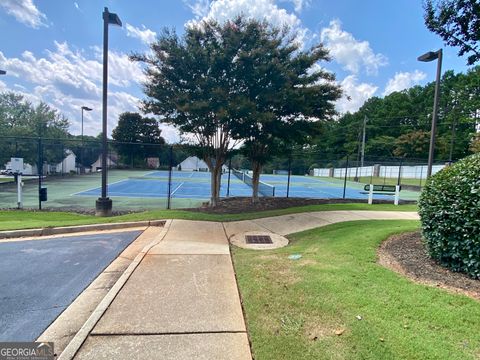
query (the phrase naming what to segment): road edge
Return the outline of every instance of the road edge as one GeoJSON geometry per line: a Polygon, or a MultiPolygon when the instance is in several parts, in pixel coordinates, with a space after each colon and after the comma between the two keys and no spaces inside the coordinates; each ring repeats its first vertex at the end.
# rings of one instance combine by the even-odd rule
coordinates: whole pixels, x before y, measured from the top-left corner
{"type": "Polygon", "coordinates": [[[0,240],[13,238],[30,237],[47,236],[61,234],[67,234],[79,232],[93,231],[110,230],[144,226],[161,226],[165,224],[165,220],[149,220],[145,221],[125,222],[111,223],[95,224],[60,227],[29,229],[0,231],[0,240]]]}

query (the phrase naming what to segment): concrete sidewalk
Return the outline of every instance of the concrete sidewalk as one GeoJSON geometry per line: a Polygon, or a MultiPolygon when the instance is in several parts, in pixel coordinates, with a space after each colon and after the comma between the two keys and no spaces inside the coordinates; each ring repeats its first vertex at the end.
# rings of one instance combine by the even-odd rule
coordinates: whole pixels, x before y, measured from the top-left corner
{"type": "Polygon", "coordinates": [[[283,235],[342,221],[376,219],[418,219],[417,213],[360,211],[334,211],[297,214],[249,221],[230,222],[225,224],[210,222],[175,220],[169,222],[166,234],[160,242],[149,249],[119,292],[113,295],[114,299],[91,330],[75,355],[74,359],[215,359],[246,360],[252,358],[229,248],[228,238],[235,234],[250,231],[269,231],[283,235]]]}
{"type": "Polygon", "coordinates": [[[173,220],[164,239],[150,250],[93,329],[74,359],[156,359],[227,359],[238,360],[251,359],[250,349],[227,239],[221,223],[173,220]]]}

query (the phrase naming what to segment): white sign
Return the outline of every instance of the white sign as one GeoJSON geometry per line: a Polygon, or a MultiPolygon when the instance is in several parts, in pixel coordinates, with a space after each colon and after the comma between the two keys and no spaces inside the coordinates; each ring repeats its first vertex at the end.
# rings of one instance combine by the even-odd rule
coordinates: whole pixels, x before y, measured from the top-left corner
{"type": "Polygon", "coordinates": [[[23,158],[11,158],[11,169],[12,173],[23,173],[24,167],[23,158]]]}

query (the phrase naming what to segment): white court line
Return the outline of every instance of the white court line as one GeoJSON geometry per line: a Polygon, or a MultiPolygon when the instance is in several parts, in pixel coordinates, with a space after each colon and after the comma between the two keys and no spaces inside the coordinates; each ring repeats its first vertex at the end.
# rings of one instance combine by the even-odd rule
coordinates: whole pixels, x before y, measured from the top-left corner
{"type": "Polygon", "coordinates": [[[170,195],[171,196],[173,196],[178,189],[183,185],[184,185],[184,182],[180,183],[177,187],[170,195]]]}
{"type": "MultiPolygon", "coordinates": [[[[85,190],[80,191],[76,193],[71,194],[70,196],[78,195],[84,192],[92,191],[97,189],[101,189],[101,186],[99,186],[85,190]]],[[[119,183],[124,181],[128,181],[130,179],[124,179],[111,183],[107,184],[107,188],[108,190],[108,186],[119,183]]],[[[87,196],[89,196],[88,194],[87,196]]],[[[94,196],[96,196],[95,194],[94,196]]]]}

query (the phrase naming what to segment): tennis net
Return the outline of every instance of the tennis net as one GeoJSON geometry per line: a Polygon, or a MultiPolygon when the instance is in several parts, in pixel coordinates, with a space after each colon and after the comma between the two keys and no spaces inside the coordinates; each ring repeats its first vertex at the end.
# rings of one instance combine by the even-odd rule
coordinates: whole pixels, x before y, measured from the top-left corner
{"type": "MultiPolygon", "coordinates": [[[[259,181],[259,185],[258,190],[260,194],[266,197],[274,197],[275,195],[275,186],[269,184],[262,181],[259,181]]],[[[253,187],[253,181],[252,177],[245,172],[240,170],[234,169],[232,169],[232,173],[239,179],[251,187],[253,187]]]]}

